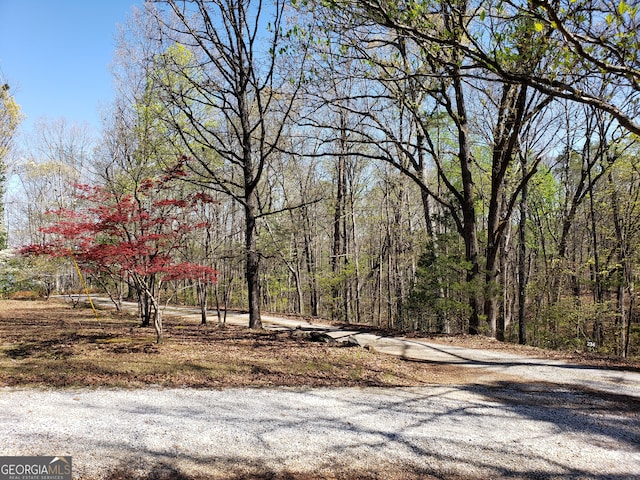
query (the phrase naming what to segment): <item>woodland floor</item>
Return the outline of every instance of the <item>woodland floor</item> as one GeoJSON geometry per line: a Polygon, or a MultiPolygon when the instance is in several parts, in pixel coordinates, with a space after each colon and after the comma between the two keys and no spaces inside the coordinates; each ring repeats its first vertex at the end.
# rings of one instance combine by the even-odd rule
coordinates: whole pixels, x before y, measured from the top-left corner
{"type": "MultiPolygon", "coordinates": [[[[285,386],[292,387],[418,386],[428,384],[461,384],[478,381],[477,373],[464,367],[453,365],[422,365],[363,349],[310,341],[294,337],[285,331],[255,331],[232,325],[221,327],[214,322],[204,326],[167,315],[165,319],[165,342],[159,345],[154,343],[153,328],[141,328],[135,316],[102,310],[96,320],[92,309],[72,306],[61,301],[23,301],[1,300],[0,305],[0,386],[77,387],[105,387],[136,388],[147,386],[208,388],[285,386]]],[[[428,338],[432,341],[472,348],[497,350],[545,358],[563,359],[578,363],[633,369],[640,368],[640,361],[624,361],[592,354],[559,352],[495,341],[486,337],[458,336],[428,338]]],[[[485,376],[483,382],[495,380],[485,376]]]]}
{"type": "Polygon", "coordinates": [[[203,326],[170,316],[165,317],[165,342],[159,345],[154,343],[155,336],[152,328],[140,328],[136,316],[100,311],[97,321],[92,310],[54,301],[18,301],[2,300],[0,304],[0,386],[43,387],[103,387],[138,388],[146,386],[207,388],[288,386],[295,387],[415,386],[436,383],[458,383],[471,381],[474,373],[458,367],[442,366],[426,369],[410,362],[358,348],[335,346],[292,337],[287,331],[252,331],[247,328],[230,325],[221,328],[215,323],[203,326]]]}

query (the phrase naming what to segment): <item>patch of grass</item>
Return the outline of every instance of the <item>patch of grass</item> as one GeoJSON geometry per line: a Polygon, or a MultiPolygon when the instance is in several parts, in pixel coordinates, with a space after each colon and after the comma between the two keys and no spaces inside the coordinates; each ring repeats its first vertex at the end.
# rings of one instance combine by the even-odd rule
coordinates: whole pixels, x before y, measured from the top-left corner
{"type": "MultiPolygon", "coordinates": [[[[364,373],[361,367],[359,365],[358,367],[351,369],[349,373],[350,377],[351,378],[357,381],[358,380],[362,377],[364,373]]],[[[384,379],[385,377],[386,376],[381,377],[384,379]]]]}
{"type": "Polygon", "coordinates": [[[165,316],[165,343],[155,345],[153,328],[139,328],[137,317],[101,311],[99,323],[91,310],[74,308],[61,302],[1,300],[0,305],[0,386],[77,387],[138,387],[147,386],[211,388],[277,386],[325,387],[340,386],[410,386],[441,382],[442,370],[376,353],[358,347],[346,348],[294,338],[286,331],[252,331],[247,328],[232,326],[221,328],[214,324],[202,327],[197,320],[165,316]]]}

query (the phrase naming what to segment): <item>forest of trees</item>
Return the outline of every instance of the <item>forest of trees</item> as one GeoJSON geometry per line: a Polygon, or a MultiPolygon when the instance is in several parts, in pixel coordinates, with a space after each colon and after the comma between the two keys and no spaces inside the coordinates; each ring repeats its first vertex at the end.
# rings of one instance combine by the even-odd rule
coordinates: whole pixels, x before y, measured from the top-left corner
{"type": "MultiPolygon", "coordinates": [[[[620,0],[477,0],[360,0],[352,1],[169,0],[149,3],[121,28],[113,71],[118,96],[104,116],[102,137],[94,143],[83,130],[59,120],[39,123],[25,161],[15,167],[20,190],[7,198],[9,244],[74,249],[93,285],[115,293],[114,298],[146,295],[130,270],[108,271],[83,252],[77,237],[51,226],[71,219],[71,212],[95,213],[87,203],[85,183],[101,189],[113,203],[133,198],[141,209],[180,207],[186,222],[174,221],[177,240],[167,250],[173,264],[198,265],[217,271],[217,283],[203,282],[199,275],[176,275],[170,268],[144,273],[167,298],[186,303],[249,310],[251,328],[261,328],[260,310],[419,332],[487,334],[498,339],[546,347],[598,351],[625,357],[640,355],[640,314],[635,287],[640,274],[640,88],[638,7],[620,0]],[[187,198],[207,198],[197,208],[185,208],[187,198]],[[204,228],[184,230],[180,225],[190,222],[204,228]],[[159,186],[148,204],[150,183],[159,186]]],[[[3,273],[4,291],[37,284],[49,292],[70,289],[75,273],[67,259],[34,256],[4,261],[5,270],[19,261],[21,275],[3,273]]],[[[138,245],[161,237],[129,213],[126,237],[138,245]]],[[[106,245],[115,243],[110,229],[96,226],[95,238],[106,245]]]]}

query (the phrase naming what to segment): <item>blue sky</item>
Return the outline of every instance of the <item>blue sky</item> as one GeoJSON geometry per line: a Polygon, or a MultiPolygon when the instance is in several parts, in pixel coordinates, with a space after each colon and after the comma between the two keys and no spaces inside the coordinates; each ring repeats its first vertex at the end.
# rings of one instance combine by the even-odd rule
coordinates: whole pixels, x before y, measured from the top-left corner
{"type": "Polygon", "coordinates": [[[130,14],[133,5],[141,6],[144,0],[0,0],[0,79],[9,83],[13,94],[27,118],[23,124],[23,131],[28,131],[36,119],[43,117],[53,119],[64,118],[71,123],[87,123],[97,131],[100,127],[100,107],[109,105],[113,97],[112,80],[109,68],[113,58],[118,23],[124,23],[130,14]]]}

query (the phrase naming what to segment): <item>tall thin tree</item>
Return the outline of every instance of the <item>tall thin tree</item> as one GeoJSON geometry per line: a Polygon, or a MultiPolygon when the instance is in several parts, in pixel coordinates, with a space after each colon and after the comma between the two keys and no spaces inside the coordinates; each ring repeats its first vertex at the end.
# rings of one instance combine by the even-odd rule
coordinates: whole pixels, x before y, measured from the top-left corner
{"type": "Polygon", "coordinates": [[[169,114],[166,119],[177,131],[186,154],[183,159],[191,181],[228,195],[243,206],[245,230],[245,273],[248,297],[250,327],[258,329],[262,327],[260,312],[260,256],[257,245],[260,217],[265,214],[260,194],[265,168],[272,157],[278,154],[278,145],[293,109],[304,62],[296,62],[294,72],[282,65],[293,66],[292,62],[279,62],[288,53],[283,43],[287,32],[284,14],[285,4],[283,0],[268,4],[260,0],[196,0],[189,2],[169,0],[158,3],[167,9],[148,9],[157,22],[160,51],[174,45],[186,48],[194,55],[190,62],[176,61],[173,55],[159,55],[161,74],[170,77],[171,81],[161,82],[169,114]]]}

